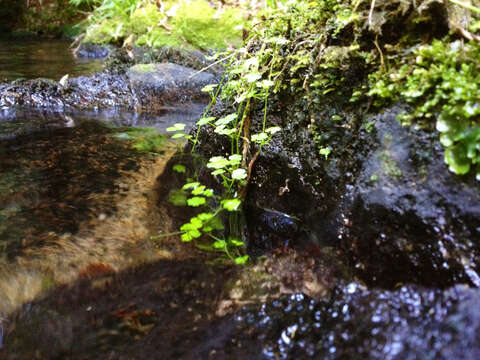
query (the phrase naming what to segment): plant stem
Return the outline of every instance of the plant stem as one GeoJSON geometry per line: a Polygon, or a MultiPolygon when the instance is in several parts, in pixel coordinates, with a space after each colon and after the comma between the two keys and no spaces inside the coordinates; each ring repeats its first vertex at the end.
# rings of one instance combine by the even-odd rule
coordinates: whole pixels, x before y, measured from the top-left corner
{"type": "MultiPolygon", "coordinates": [[[[226,73],[224,73],[222,77],[221,81],[216,91],[214,96],[208,105],[201,118],[202,119],[204,119],[209,112],[211,108],[216,101],[217,98],[220,92],[225,79],[226,73]]],[[[199,135],[201,127],[201,126],[198,126],[196,133],[195,140],[193,141],[193,145],[191,151],[192,155],[195,150],[196,145],[198,142],[199,135]]]]}
{"type": "Polygon", "coordinates": [[[152,240],[169,236],[179,235],[185,233],[184,231],[176,231],[178,232],[173,232],[164,234],[160,234],[151,236],[150,239],[152,240]]]}

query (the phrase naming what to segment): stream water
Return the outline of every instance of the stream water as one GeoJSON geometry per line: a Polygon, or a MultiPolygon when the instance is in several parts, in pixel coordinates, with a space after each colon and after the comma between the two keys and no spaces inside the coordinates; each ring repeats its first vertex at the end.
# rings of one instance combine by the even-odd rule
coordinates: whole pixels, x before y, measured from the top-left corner
{"type": "Polygon", "coordinates": [[[50,39],[48,40],[40,40],[32,38],[0,38],[0,79],[13,80],[21,78],[29,79],[38,78],[46,78],[58,80],[67,73],[71,76],[86,75],[90,74],[101,69],[102,65],[102,61],[83,60],[74,58],[71,54],[70,43],[66,41],[50,39]]]}
{"type": "MultiPolygon", "coordinates": [[[[333,249],[309,250],[305,253],[284,249],[275,252],[264,264],[239,268],[216,263],[213,257],[179,242],[176,237],[163,237],[153,241],[150,236],[174,231],[187,214],[185,209],[173,209],[165,200],[174,181],[167,166],[179,147],[161,135],[165,128],[176,122],[193,122],[202,110],[202,105],[171,108],[153,115],[114,111],[92,112],[64,112],[18,108],[0,109],[0,359],[299,359],[480,359],[480,295],[478,290],[459,285],[451,289],[426,289],[418,286],[399,284],[398,289],[369,289],[352,277],[343,264],[338,264],[333,249]]],[[[78,63],[71,55],[65,42],[2,40],[0,44],[0,77],[12,80],[21,77],[46,77],[58,79],[65,74],[87,74],[98,70],[101,64],[94,62],[78,63]]]]}

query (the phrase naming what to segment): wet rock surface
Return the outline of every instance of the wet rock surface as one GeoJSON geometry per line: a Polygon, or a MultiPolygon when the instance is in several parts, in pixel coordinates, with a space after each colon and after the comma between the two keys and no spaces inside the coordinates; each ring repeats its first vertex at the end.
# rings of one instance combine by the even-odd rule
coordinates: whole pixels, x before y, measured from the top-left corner
{"type": "Polygon", "coordinates": [[[214,75],[203,73],[194,76],[195,70],[178,65],[166,63],[164,64],[151,64],[133,66],[124,74],[106,72],[98,73],[92,76],[82,76],[66,80],[64,84],[48,79],[18,80],[8,84],[0,85],[0,108],[8,108],[17,106],[38,107],[56,109],[70,108],[85,109],[119,108],[138,111],[158,111],[173,104],[208,101],[208,95],[201,92],[201,88],[215,80],[214,75]]]}
{"type": "Polygon", "coordinates": [[[395,291],[377,290],[368,290],[355,282],[347,285],[338,287],[332,298],[324,301],[316,301],[301,294],[286,296],[260,306],[246,307],[236,315],[237,332],[230,340],[235,358],[239,357],[243,348],[250,348],[256,346],[260,351],[250,359],[302,359],[306,358],[341,359],[364,358],[369,359],[474,359],[480,356],[479,338],[480,316],[478,311],[479,291],[461,285],[445,291],[424,289],[416,286],[405,286],[395,291]]]}
{"type": "Polygon", "coordinates": [[[225,292],[225,284],[236,275],[234,269],[223,269],[207,266],[200,262],[183,261],[177,262],[163,260],[116,275],[100,266],[93,267],[76,284],[58,289],[42,300],[25,307],[7,323],[6,332],[7,347],[0,353],[7,359],[16,359],[14,348],[22,348],[22,355],[35,354],[49,358],[57,357],[82,358],[100,355],[115,358],[139,359],[160,357],[190,359],[303,359],[311,358],[332,359],[476,359],[480,354],[479,338],[480,322],[478,290],[459,285],[448,290],[428,289],[413,285],[404,286],[395,290],[368,289],[359,283],[338,284],[331,296],[315,300],[301,293],[281,295],[263,302],[246,305],[236,312],[223,316],[217,315],[221,300],[230,297],[225,292]]]}

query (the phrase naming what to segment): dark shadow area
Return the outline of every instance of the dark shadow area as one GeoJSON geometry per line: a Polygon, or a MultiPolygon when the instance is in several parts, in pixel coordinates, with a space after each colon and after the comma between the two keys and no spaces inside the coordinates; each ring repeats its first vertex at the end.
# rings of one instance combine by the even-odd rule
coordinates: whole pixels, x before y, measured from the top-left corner
{"type": "Polygon", "coordinates": [[[21,0],[0,0],[0,33],[8,33],[12,31],[14,27],[18,24],[22,16],[25,9],[25,2],[21,0]]]}
{"type": "Polygon", "coordinates": [[[235,272],[236,268],[211,266],[200,260],[176,261],[163,260],[115,274],[104,264],[89,265],[75,284],[53,290],[42,299],[27,305],[11,317],[5,325],[6,331],[3,349],[0,353],[1,359],[191,359],[208,358],[209,349],[215,346],[223,348],[230,331],[234,328],[233,323],[224,321],[222,332],[218,332],[218,320],[215,313],[224,294],[225,285],[235,272]]]}
{"type": "Polygon", "coordinates": [[[204,258],[181,261],[162,260],[114,274],[106,265],[96,264],[88,267],[76,283],[53,290],[43,298],[25,306],[10,317],[4,325],[6,330],[3,348],[0,352],[1,359],[294,359],[316,358],[321,359],[476,359],[480,354],[478,339],[480,320],[478,289],[459,286],[445,290],[424,288],[412,285],[393,290],[368,289],[356,283],[338,283],[332,295],[326,299],[315,300],[303,294],[282,295],[261,304],[256,302],[227,315],[217,316],[222,300],[229,299],[228,284],[236,279],[238,268],[207,265],[204,258]]]}

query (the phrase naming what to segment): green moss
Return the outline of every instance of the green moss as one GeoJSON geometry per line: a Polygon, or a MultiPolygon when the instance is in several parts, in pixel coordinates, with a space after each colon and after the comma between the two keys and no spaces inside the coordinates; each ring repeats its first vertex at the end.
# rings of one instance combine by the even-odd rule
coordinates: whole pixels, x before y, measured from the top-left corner
{"type": "Polygon", "coordinates": [[[382,163],[382,166],[384,174],[392,178],[398,178],[402,176],[403,174],[396,161],[389,150],[385,150],[385,151],[380,152],[379,157],[382,163]]]}
{"type": "Polygon", "coordinates": [[[401,118],[405,124],[414,124],[426,128],[435,128],[439,133],[440,140],[445,148],[445,160],[451,171],[457,174],[467,174],[472,168],[477,174],[477,179],[480,180],[480,169],[477,165],[480,161],[480,109],[479,98],[480,70],[476,64],[476,59],[480,58],[480,46],[475,43],[462,44],[461,42],[434,41],[429,45],[423,46],[402,59],[388,74],[376,73],[371,76],[372,88],[368,94],[376,97],[376,106],[382,106],[386,102],[400,100],[410,103],[415,109],[412,113],[404,114],[401,118]]]}
{"type": "Polygon", "coordinates": [[[165,7],[173,14],[168,20],[155,4],[143,4],[135,7],[130,16],[127,11],[121,11],[105,13],[104,7],[98,8],[92,16],[86,31],[85,41],[97,43],[114,43],[119,42],[130,35],[135,35],[137,45],[155,48],[165,46],[180,46],[189,48],[208,49],[223,49],[230,45],[237,46],[241,44],[241,29],[236,27],[244,23],[242,12],[238,9],[227,9],[217,10],[211,7],[209,3],[204,0],[196,0],[165,4],[165,7]]]}
{"type": "Polygon", "coordinates": [[[158,48],[163,46],[176,47],[193,48],[178,36],[174,36],[166,30],[162,28],[157,28],[146,34],[141,35],[136,42],[136,45],[141,46],[146,46],[150,48],[158,48]]]}
{"type": "Polygon", "coordinates": [[[130,28],[132,33],[137,34],[145,34],[157,27],[164,18],[165,16],[161,13],[156,5],[152,4],[148,4],[143,7],[141,7],[135,10],[130,18],[130,28]]]}
{"type": "Polygon", "coordinates": [[[136,70],[134,71],[145,72],[150,72],[154,70],[154,68],[153,64],[138,64],[136,65],[132,68],[136,70]]]}
{"type": "Polygon", "coordinates": [[[124,23],[117,18],[112,19],[105,19],[100,23],[91,25],[87,30],[84,42],[98,43],[96,44],[111,43],[116,43],[120,41],[126,37],[128,33],[128,29],[125,23],[124,23]]]}
{"type": "Polygon", "coordinates": [[[177,11],[172,23],[174,36],[184,38],[187,42],[195,47],[203,49],[213,48],[216,49],[223,49],[229,44],[238,46],[241,42],[241,31],[234,28],[243,23],[240,10],[230,9],[223,11],[216,11],[205,0],[195,0],[189,3],[183,2],[177,11]]]}

